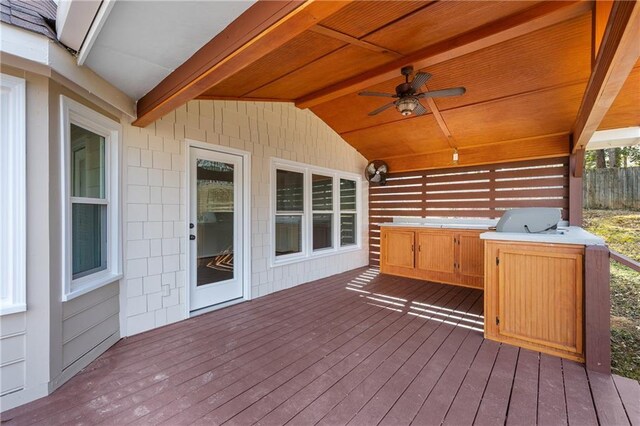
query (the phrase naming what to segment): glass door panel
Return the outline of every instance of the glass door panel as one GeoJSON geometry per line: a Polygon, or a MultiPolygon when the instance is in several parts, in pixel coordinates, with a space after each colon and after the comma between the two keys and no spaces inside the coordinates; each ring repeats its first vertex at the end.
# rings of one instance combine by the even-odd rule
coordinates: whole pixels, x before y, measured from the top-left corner
{"type": "Polygon", "coordinates": [[[197,286],[205,285],[222,281],[234,279],[234,226],[235,222],[234,203],[234,164],[201,159],[197,159],[197,256],[197,286]]]}

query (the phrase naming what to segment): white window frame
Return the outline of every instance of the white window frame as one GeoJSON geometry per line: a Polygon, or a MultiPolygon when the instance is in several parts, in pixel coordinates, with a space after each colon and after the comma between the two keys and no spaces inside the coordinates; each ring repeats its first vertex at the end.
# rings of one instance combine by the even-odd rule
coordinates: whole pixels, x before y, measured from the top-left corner
{"type": "MultiPolygon", "coordinates": [[[[342,246],[341,232],[339,232],[337,244],[345,248],[353,246],[358,244],[359,237],[360,231],[359,226],[360,216],[358,207],[359,195],[359,183],[357,180],[355,183],[356,195],[355,193],[356,201],[356,209],[347,209],[343,210],[340,204],[340,199],[338,201],[337,215],[339,216],[337,221],[340,228],[341,223],[341,214],[355,214],[356,219],[355,230],[356,234],[355,239],[355,243],[342,246]]],[[[338,189],[338,196],[340,197],[341,193],[340,180],[354,180],[343,176],[339,176],[337,180],[338,189]]]]}
{"type": "Polygon", "coordinates": [[[362,203],[361,199],[362,189],[362,181],[360,176],[355,174],[272,157],[270,161],[270,174],[271,178],[270,189],[270,267],[289,264],[347,252],[361,250],[362,203]],[[284,170],[303,173],[304,178],[302,226],[302,249],[300,253],[276,256],[275,251],[276,246],[275,239],[276,193],[277,183],[276,174],[277,170],[284,170]],[[312,238],[313,232],[312,185],[312,173],[333,178],[333,211],[316,211],[316,213],[332,213],[332,239],[333,247],[320,249],[314,251],[312,238]],[[340,178],[356,181],[356,244],[341,246],[340,241],[340,178]]]}
{"type": "Polygon", "coordinates": [[[3,166],[0,172],[0,192],[3,196],[3,207],[0,213],[0,219],[7,233],[0,238],[0,285],[7,286],[2,292],[6,297],[0,298],[0,315],[12,314],[26,311],[26,128],[26,83],[24,79],[0,73],[0,83],[3,91],[9,91],[9,111],[2,111],[3,116],[7,117],[9,124],[8,128],[9,140],[0,143],[0,156],[3,160],[3,166]]]}
{"type": "Polygon", "coordinates": [[[65,96],[60,96],[61,162],[61,168],[63,175],[61,192],[62,196],[63,228],[62,248],[63,258],[62,279],[63,287],[62,300],[67,301],[116,281],[122,277],[122,250],[120,200],[120,160],[121,128],[120,124],[85,106],[65,96]],[[107,269],[74,279],[72,271],[72,208],[71,185],[71,156],[70,127],[72,123],[105,138],[104,169],[105,198],[95,201],[107,205],[107,269]]]}

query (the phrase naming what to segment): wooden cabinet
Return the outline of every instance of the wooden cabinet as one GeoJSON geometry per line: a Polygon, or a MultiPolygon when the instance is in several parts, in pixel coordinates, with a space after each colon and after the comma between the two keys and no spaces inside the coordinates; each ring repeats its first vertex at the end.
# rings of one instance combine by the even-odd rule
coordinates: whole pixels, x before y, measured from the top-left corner
{"type": "Polygon", "coordinates": [[[485,337],[495,340],[579,361],[584,361],[583,338],[583,258],[584,250],[582,246],[488,241],[486,247],[485,268],[486,272],[485,289],[485,337]]]}
{"type": "Polygon", "coordinates": [[[483,231],[441,229],[409,228],[383,228],[381,232],[381,272],[385,273],[438,282],[467,286],[477,288],[483,288],[484,246],[478,235],[483,231]]]}
{"type": "Polygon", "coordinates": [[[438,230],[436,231],[417,231],[418,251],[418,260],[417,264],[419,269],[439,273],[451,274],[455,273],[455,242],[453,233],[438,230]]]}
{"type": "Polygon", "coordinates": [[[405,230],[389,230],[386,234],[383,240],[384,248],[383,250],[384,254],[385,266],[393,268],[408,269],[412,270],[414,268],[415,258],[414,232],[405,230]]]}

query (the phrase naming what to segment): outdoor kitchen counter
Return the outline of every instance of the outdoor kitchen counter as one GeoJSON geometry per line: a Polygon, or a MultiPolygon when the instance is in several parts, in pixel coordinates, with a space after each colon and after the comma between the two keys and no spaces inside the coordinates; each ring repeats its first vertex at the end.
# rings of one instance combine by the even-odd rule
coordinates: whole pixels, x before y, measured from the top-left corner
{"type": "Polygon", "coordinates": [[[487,232],[480,234],[480,238],[484,240],[513,241],[525,242],[546,243],[584,245],[605,245],[604,239],[590,233],[579,227],[572,226],[570,227],[559,227],[556,233],[523,233],[501,232],[487,232]]]}
{"type": "Polygon", "coordinates": [[[431,228],[452,229],[486,230],[496,226],[498,219],[446,219],[432,218],[428,219],[395,217],[393,222],[383,223],[380,224],[381,227],[431,228]]]}

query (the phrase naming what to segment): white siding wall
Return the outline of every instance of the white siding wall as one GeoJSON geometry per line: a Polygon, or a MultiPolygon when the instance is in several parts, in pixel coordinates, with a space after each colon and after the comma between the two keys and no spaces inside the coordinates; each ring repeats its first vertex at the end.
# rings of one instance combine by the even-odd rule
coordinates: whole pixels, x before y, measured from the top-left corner
{"type": "Polygon", "coordinates": [[[27,279],[27,311],[13,314],[0,316],[0,410],[3,411],[46,395],[48,390],[50,359],[49,337],[50,305],[50,276],[49,215],[50,197],[48,184],[50,152],[47,142],[49,129],[48,102],[48,78],[35,74],[3,66],[1,71],[26,79],[27,131],[27,279]]]}
{"type": "Polygon", "coordinates": [[[96,356],[84,357],[105,342],[115,343],[119,338],[119,288],[117,282],[88,293],[63,304],[62,343],[62,370],[66,369],[79,360],[84,368],[86,363],[92,361],[96,356]]]}
{"type": "Polygon", "coordinates": [[[127,325],[126,335],[131,335],[183,319],[186,315],[185,288],[186,284],[186,186],[184,169],[188,152],[186,139],[235,148],[251,152],[251,198],[252,202],[251,229],[252,260],[251,294],[253,298],[368,264],[367,242],[367,196],[366,183],[362,193],[362,250],[271,268],[269,264],[269,230],[270,158],[275,157],[349,172],[362,173],[367,161],[310,111],[297,109],[292,104],[280,103],[221,101],[192,101],[144,129],[126,126],[124,131],[125,157],[125,274],[127,325]]]}

